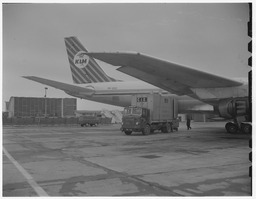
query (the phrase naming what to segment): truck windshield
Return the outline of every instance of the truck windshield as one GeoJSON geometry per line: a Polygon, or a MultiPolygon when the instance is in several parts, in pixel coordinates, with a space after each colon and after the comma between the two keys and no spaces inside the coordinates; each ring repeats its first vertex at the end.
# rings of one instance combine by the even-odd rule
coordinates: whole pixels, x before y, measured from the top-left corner
{"type": "Polygon", "coordinates": [[[141,115],[142,113],[142,109],[137,107],[128,107],[130,108],[125,108],[124,111],[124,115],[141,115]]]}

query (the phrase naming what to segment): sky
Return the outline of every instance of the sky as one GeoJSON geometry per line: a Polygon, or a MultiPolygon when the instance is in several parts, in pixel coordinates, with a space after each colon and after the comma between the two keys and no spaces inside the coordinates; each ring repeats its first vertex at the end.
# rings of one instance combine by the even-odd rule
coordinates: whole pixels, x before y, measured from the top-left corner
{"type": "MultiPolygon", "coordinates": [[[[9,100],[11,96],[24,97],[43,97],[45,93],[45,87],[48,87],[47,97],[56,98],[72,97],[57,89],[22,78],[22,76],[36,76],[72,84],[71,74],[64,42],[64,37],[75,36],[81,41],[88,51],[95,52],[135,51],[199,70],[230,78],[239,77],[246,77],[250,68],[247,64],[250,54],[247,49],[247,45],[250,39],[247,35],[247,23],[249,19],[249,9],[247,3],[157,3],[150,4],[146,3],[125,4],[101,3],[96,4],[90,3],[77,4],[70,3],[66,4],[62,3],[36,3],[28,4],[20,3],[18,4],[3,4],[2,9],[2,52],[2,98],[3,110],[5,110],[4,102],[9,100]]],[[[117,109],[122,110],[122,108],[86,100],[77,99],[78,110],[86,110],[117,109]]],[[[135,80],[134,78],[117,71],[115,66],[109,65],[103,62],[97,61],[107,74],[112,77],[124,80],[135,80]]]]}

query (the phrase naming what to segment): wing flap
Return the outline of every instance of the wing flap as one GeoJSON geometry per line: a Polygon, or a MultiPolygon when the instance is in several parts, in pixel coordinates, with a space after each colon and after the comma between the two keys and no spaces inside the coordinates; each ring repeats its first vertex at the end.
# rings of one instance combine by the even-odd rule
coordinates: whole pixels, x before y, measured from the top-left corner
{"type": "Polygon", "coordinates": [[[63,91],[71,93],[77,93],[81,94],[88,95],[88,96],[94,94],[94,90],[93,89],[85,88],[68,84],[51,80],[38,77],[32,76],[22,76],[25,78],[39,83],[53,87],[57,89],[63,90],[63,91]]]}
{"type": "Polygon", "coordinates": [[[178,95],[191,94],[193,93],[185,86],[180,84],[178,85],[176,85],[169,80],[161,80],[154,75],[155,74],[150,74],[136,69],[134,68],[125,67],[121,67],[117,69],[117,70],[129,75],[130,75],[148,83],[152,84],[172,93],[174,93],[178,95]]]}
{"type": "MultiPolygon", "coordinates": [[[[215,75],[190,68],[149,56],[138,53],[104,53],[88,53],[88,55],[105,62],[117,66],[122,66],[123,68],[121,70],[125,71],[124,67],[130,67],[135,69],[138,71],[143,71],[144,73],[151,74],[158,78],[158,82],[166,81],[164,82],[169,82],[168,85],[172,84],[176,87],[181,87],[186,90],[183,91],[186,92],[191,88],[213,88],[230,87],[243,85],[241,83],[236,81],[215,75]]],[[[135,76],[135,74],[131,74],[129,75],[135,76]]],[[[150,84],[152,82],[146,81],[150,84]]],[[[159,85],[153,84],[157,86],[159,85]]]]}

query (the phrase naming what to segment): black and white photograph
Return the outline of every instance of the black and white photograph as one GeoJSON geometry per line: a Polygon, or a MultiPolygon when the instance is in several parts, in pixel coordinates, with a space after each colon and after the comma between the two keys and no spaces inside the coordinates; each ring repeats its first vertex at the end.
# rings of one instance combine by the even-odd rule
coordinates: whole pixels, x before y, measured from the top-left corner
{"type": "Polygon", "coordinates": [[[151,198],[164,197],[176,198],[185,197],[253,197],[252,160],[252,64],[252,1],[238,1],[228,2],[215,1],[188,2],[157,1],[140,2],[102,1],[56,1],[24,2],[2,1],[2,197],[133,197],[147,197],[151,198]]]}

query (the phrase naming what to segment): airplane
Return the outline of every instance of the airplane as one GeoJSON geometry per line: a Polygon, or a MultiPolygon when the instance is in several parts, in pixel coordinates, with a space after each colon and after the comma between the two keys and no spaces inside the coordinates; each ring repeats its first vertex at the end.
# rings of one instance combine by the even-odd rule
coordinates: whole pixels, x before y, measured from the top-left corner
{"type": "Polygon", "coordinates": [[[177,95],[182,96],[186,95],[192,98],[214,107],[214,112],[219,114],[219,116],[234,121],[226,123],[225,127],[228,133],[236,133],[239,129],[246,133],[251,133],[251,124],[247,123],[249,115],[248,84],[247,79],[230,79],[208,73],[157,58],[136,52],[88,52],[87,55],[112,65],[120,67],[117,70],[141,80],[177,95]],[[245,125],[241,125],[244,121],[245,125]]]}
{"type": "Polygon", "coordinates": [[[108,76],[95,60],[90,56],[87,55],[88,52],[78,39],[75,37],[68,37],[64,39],[66,48],[73,81],[73,84],[69,84],[34,76],[23,76],[24,78],[62,90],[69,95],[83,99],[118,106],[125,107],[131,105],[131,99],[134,94],[160,93],[164,95],[172,95],[177,97],[179,113],[213,113],[214,110],[212,106],[187,96],[178,96],[170,93],[164,90],[149,84],[142,81],[121,81],[108,76]]]}

